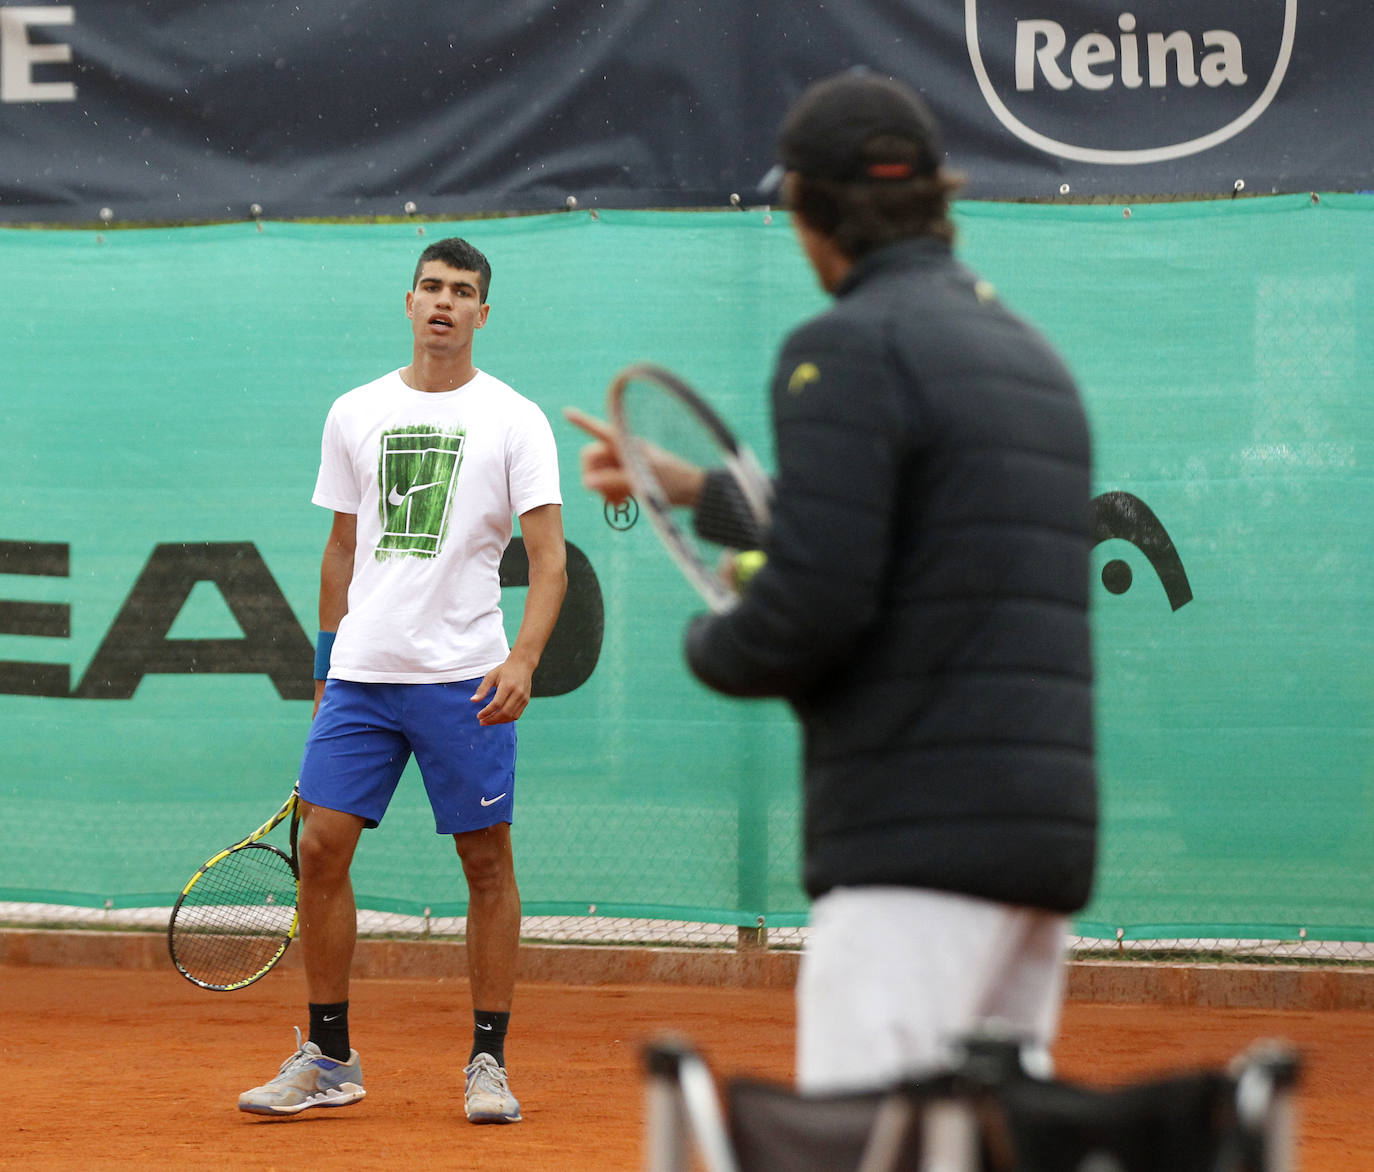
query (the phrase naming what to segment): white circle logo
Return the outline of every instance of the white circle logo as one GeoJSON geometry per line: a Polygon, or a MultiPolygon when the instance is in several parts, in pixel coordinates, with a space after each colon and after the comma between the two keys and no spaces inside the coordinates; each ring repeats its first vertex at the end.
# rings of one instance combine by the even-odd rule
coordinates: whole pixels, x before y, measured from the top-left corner
{"type": "MultiPolygon", "coordinates": [[[[1230,29],[1212,28],[1196,34],[1185,30],[1144,28],[1133,12],[1123,11],[1117,16],[1115,34],[1092,30],[1074,39],[1057,20],[1045,18],[1016,19],[1013,72],[1016,93],[1083,91],[1100,94],[1113,89],[1165,91],[1172,86],[1190,89],[1200,86],[1215,91],[1238,88],[1250,81],[1241,37],[1230,29]]],[[[1260,94],[1248,107],[1208,133],[1164,145],[1127,149],[1106,149],[1067,142],[1036,129],[1011,110],[993,83],[980,45],[978,0],[965,0],[966,39],[972,65],[982,95],[995,116],[1016,138],[1050,154],[1080,162],[1114,165],[1157,163],[1203,152],[1232,138],[1254,123],[1274,101],[1290,62],[1296,27],[1297,0],[1285,0],[1282,32],[1272,71],[1260,94]]]]}

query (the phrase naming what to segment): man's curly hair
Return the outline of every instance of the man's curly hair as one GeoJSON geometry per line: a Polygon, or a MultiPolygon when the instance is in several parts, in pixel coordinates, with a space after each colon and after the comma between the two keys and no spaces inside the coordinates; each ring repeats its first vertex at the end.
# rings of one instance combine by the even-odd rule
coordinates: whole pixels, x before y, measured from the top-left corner
{"type": "MultiPolygon", "coordinates": [[[[816,230],[831,238],[843,254],[853,261],[886,244],[911,237],[930,236],[952,242],[956,231],[949,217],[950,202],[962,185],[962,178],[940,167],[931,175],[916,175],[910,179],[846,182],[790,174],[786,194],[788,207],[816,230]]],[[[865,144],[864,154],[884,163],[901,162],[906,152],[915,166],[919,148],[908,140],[881,135],[865,144]]]]}

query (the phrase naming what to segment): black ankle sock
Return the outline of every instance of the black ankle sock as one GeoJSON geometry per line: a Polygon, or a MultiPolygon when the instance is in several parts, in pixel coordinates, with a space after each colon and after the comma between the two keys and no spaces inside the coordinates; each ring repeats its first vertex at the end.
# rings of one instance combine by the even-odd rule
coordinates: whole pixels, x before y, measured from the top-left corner
{"type": "Polygon", "coordinates": [[[344,1062],[348,1061],[351,1052],[348,1019],[348,1001],[336,1003],[308,1003],[310,1023],[308,1040],[315,1043],[325,1056],[344,1062]]]}
{"type": "Polygon", "coordinates": [[[499,1066],[505,1068],[504,1045],[510,1016],[510,1012],[499,1012],[474,1010],[474,1037],[472,1050],[468,1060],[469,1064],[480,1053],[488,1053],[494,1058],[499,1066]]]}

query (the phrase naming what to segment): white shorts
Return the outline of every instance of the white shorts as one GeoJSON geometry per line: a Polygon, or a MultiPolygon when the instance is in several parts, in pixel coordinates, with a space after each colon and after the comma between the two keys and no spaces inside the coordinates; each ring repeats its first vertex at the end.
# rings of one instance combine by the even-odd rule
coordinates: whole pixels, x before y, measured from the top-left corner
{"type": "Polygon", "coordinates": [[[1063,994],[1068,917],[951,893],[909,888],[862,887],[834,889],[814,902],[796,991],[798,1088],[804,1093],[837,1093],[885,1086],[944,1064],[950,1044],[980,1028],[995,1027],[1023,1039],[1048,1065],[1048,1049],[1056,1034],[1063,994]]]}

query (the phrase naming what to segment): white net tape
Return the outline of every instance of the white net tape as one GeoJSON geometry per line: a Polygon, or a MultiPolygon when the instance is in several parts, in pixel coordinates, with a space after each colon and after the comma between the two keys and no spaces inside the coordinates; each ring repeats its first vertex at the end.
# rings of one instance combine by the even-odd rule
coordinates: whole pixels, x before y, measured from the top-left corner
{"type": "MultiPolygon", "coordinates": [[[[800,949],[805,942],[806,927],[764,927],[758,932],[729,925],[585,915],[573,916],[526,917],[522,923],[522,939],[530,943],[620,945],[630,947],[736,948],[744,941],[774,949],[800,949]]],[[[1187,939],[1121,940],[1070,936],[1070,955],[1084,959],[1124,959],[1168,961],[1285,961],[1374,963],[1374,944],[1357,942],[1263,939],[1187,939]]],[[[51,904],[0,902],[0,928],[124,931],[156,931],[165,930],[171,908],[85,908],[51,904]]],[[[360,909],[358,917],[360,937],[369,938],[454,940],[463,938],[467,926],[463,917],[417,916],[360,909]]]]}

